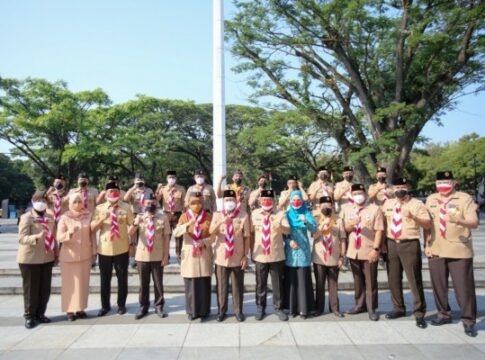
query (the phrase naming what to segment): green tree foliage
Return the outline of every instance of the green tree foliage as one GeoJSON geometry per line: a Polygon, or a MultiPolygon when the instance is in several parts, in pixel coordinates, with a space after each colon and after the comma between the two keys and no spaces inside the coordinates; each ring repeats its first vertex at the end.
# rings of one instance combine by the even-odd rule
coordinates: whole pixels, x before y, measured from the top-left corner
{"type": "Polygon", "coordinates": [[[20,205],[26,204],[26,203],[31,197],[34,191],[34,185],[30,177],[25,173],[24,168],[25,163],[20,160],[11,161],[7,156],[0,154],[0,200],[9,199],[12,203],[20,205]]]}

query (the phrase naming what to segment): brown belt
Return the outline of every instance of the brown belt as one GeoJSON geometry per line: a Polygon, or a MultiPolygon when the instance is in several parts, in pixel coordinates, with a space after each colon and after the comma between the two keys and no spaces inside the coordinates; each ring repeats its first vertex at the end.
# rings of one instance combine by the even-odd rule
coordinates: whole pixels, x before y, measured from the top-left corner
{"type": "Polygon", "coordinates": [[[419,241],[419,239],[396,239],[388,238],[388,240],[391,240],[398,244],[400,244],[402,242],[419,241]]]}

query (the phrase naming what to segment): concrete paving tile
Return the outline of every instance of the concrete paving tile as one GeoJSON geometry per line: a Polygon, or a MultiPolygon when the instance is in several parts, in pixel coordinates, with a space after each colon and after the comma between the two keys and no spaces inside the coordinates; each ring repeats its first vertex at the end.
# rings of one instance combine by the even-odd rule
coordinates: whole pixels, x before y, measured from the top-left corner
{"type": "Polygon", "coordinates": [[[202,324],[191,324],[188,331],[183,347],[239,347],[240,343],[239,338],[239,324],[228,324],[220,323],[215,324],[206,323],[202,324]]]}
{"type": "Polygon", "coordinates": [[[144,324],[143,326],[139,326],[137,331],[125,346],[131,348],[167,347],[181,347],[185,339],[189,326],[188,324],[144,324]]]}
{"type": "Polygon", "coordinates": [[[368,321],[366,322],[362,321],[360,322],[341,322],[339,324],[353,343],[357,345],[376,344],[404,344],[408,342],[385,322],[381,321],[376,322],[368,321]]]}
{"type": "Polygon", "coordinates": [[[82,348],[118,348],[127,344],[137,331],[139,325],[127,324],[118,324],[114,325],[98,325],[92,326],[69,347],[73,349],[82,348]]]}
{"type": "Polygon", "coordinates": [[[14,350],[43,349],[63,349],[67,348],[83,334],[93,326],[87,325],[74,326],[64,325],[56,325],[50,324],[43,326],[39,326],[39,329],[13,347],[14,350]]]}
{"type": "Polygon", "coordinates": [[[315,322],[309,323],[299,322],[297,323],[291,322],[290,325],[293,335],[298,346],[312,346],[335,345],[352,345],[351,341],[343,329],[335,322],[327,322],[323,323],[315,322]]]}
{"type": "Polygon", "coordinates": [[[246,323],[240,325],[240,343],[241,347],[252,346],[295,346],[296,344],[289,326],[288,322],[281,322],[277,323],[246,323]]]}

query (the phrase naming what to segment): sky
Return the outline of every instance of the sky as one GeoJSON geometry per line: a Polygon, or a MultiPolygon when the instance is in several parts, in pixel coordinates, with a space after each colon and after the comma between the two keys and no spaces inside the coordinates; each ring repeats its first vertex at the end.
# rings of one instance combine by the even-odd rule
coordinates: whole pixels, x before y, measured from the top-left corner
{"type": "MultiPolygon", "coordinates": [[[[98,87],[104,89],[115,103],[123,102],[142,94],[161,98],[193,100],[199,103],[212,102],[212,0],[87,0],[77,1],[55,0],[22,0],[14,1],[0,0],[0,77],[22,79],[27,77],[42,78],[52,81],[65,80],[72,91],[91,90],[98,87]]],[[[421,134],[434,142],[452,141],[472,132],[485,136],[485,92],[477,96],[471,95],[460,98],[457,109],[442,116],[443,127],[430,122],[421,134]]],[[[226,49],[225,57],[226,95],[226,104],[247,104],[247,97],[252,92],[245,82],[245,75],[236,74],[230,70],[237,62],[226,49]]],[[[231,0],[225,0],[225,19],[229,18],[236,12],[231,0]]],[[[0,152],[7,152],[9,147],[5,142],[0,142],[0,152]]]]}

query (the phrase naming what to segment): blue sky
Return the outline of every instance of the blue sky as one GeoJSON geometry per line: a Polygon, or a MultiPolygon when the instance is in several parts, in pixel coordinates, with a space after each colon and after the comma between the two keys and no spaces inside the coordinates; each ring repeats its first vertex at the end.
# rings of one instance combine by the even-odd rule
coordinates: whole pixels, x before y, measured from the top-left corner
{"type": "MultiPolygon", "coordinates": [[[[212,44],[212,0],[84,0],[80,1],[48,0],[43,1],[33,0],[5,1],[0,1],[0,76],[14,78],[37,77],[52,80],[67,80],[70,89],[76,91],[93,89],[99,87],[105,90],[114,102],[121,102],[131,99],[138,93],[163,98],[193,100],[197,102],[211,102],[212,44]]],[[[429,123],[422,134],[434,141],[451,141],[474,131],[485,136],[485,93],[478,96],[471,95],[461,98],[457,110],[447,114],[442,118],[444,127],[429,123]]],[[[250,91],[243,75],[234,74],[230,69],[236,63],[226,51],[226,102],[244,104],[250,91]]],[[[228,19],[235,12],[231,1],[225,0],[225,15],[228,19]]],[[[4,143],[0,143],[0,152],[6,151],[9,147],[4,143]]]]}

